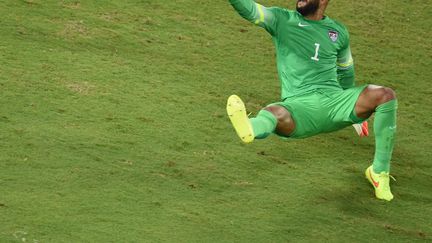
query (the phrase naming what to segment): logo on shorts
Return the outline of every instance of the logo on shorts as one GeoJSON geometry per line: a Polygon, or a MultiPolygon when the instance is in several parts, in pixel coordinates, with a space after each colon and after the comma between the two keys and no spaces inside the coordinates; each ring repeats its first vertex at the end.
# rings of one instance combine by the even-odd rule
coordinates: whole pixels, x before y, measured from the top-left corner
{"type": "Polygon", "coordinates": [[[333,30],[329,30],[328,34],[330,39],[334,42],[335,42],[339,39],[338,38],[339,33],[337,31],[333,30]]]}

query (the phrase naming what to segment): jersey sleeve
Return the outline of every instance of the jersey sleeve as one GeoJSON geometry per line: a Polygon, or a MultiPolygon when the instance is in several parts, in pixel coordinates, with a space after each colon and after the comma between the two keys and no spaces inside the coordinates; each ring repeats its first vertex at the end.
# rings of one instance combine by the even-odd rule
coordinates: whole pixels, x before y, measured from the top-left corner
{"type": "Polygon", "coordinates": [[[257,3],[252,0],[229,0],[234,9],[244,18],[249,21],[263,28],[272,35],[276,35],[276,30],[277,20],[275,12],[275,8],[269,8],[257,3]]]}
{"type": "Polygon", "coordinates": [[[348,31],[345,28],[345,42],[341,50],[339,50],[337,58],[337,76],[339,83],[343,89],[347,89],[355,86],[355,79],[354,64],[351,51],[348,31]]]}

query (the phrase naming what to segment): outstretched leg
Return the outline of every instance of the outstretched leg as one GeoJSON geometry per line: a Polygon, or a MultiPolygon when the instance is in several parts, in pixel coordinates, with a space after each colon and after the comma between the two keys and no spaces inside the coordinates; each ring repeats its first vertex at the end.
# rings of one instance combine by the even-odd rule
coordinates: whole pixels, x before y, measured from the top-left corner
{"type": "Polygon", "coordinates": [[[358,117],[364,118],[368,118],[371,114],[375,112],[374,128],[375,138],[375,154],[372,166],[366,170],[366,176],[375,188],[376,196],[381,199],[390,200],[394,197],[393,196],[390,191],[389,184],[389,175],[391,155],[392,155],[394,144],[394,137],[396,130],[396,120],[397,102],[395,93],[392,89],[384,87],[372,85],[369,85],[360,95],[355,107],[355,111],[358,117]]]}
{"type": "Polygon", "coordinates": [[[233,95],[228,98],[227,107],[227,112],[233,126],[241,140],[246,143],[252,142],[255,138],[260,139],[265,138],[274,132],[284,136],[288,136],[295,130],[295,123],[287,109],[281,106],[275,105],[269,106],[261,110],[255,118],[248,119],[244,103],[237,95],[233,95]]]}

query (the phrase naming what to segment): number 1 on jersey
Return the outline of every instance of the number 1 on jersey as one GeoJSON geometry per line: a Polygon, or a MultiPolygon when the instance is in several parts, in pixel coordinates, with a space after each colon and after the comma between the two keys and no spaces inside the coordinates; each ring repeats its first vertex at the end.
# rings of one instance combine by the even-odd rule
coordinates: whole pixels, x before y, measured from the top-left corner
{"type": "Polygon", "coordinates": [[[319,57],[318,59],[320,45],[319,43],[315,43],[316,48],[315,49],[315,56],[311,57],[311,59],[315,61],[319,61],[319,57]]]}

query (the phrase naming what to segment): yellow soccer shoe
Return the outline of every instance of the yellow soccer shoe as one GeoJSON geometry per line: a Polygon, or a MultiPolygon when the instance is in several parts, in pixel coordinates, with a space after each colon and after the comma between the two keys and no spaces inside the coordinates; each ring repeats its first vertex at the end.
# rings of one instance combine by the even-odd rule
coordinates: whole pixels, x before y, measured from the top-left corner
{"type": "Polygon", "coordinates": [[[392,200],[394,196],[391,192],[389,182],[390,184],[390,177],[389,173],[383,172],[382,171],[379,175],[373,171],[372,165],[366,169],[365,174],[365,175],[368,180],[373,186],[375,190],[375,195],[378,199],[382,199],[387,201],[391,201],[392,200]]]}
{"type": "Polygon", "coordinates": [[[244,104],[242,100],[236,95],[231,95],[227,101],[227,113],[232,124],[237,134],[243,142],[247,143],[251,143],[254,139],[254,134],[251,123],[246,113],[246,109],[244,104]]]}

